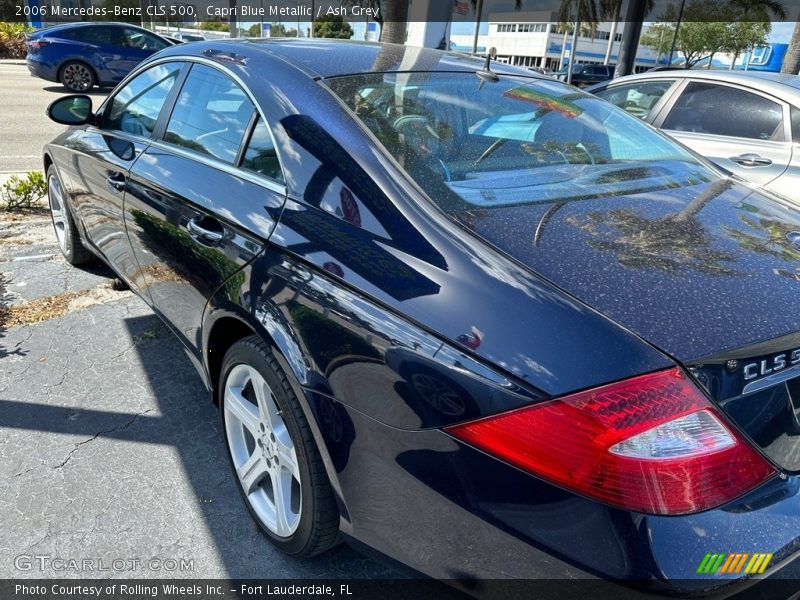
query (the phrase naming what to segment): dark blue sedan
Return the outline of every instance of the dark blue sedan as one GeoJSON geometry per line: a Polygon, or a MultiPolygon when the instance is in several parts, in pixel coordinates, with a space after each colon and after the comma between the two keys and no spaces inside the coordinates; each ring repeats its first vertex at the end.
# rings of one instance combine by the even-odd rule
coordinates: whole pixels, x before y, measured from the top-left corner
{"type": "Polygon", "coordinates": [[[28,37],[27,65],[32,75],[50,81],[59,82],[70,91],[76,92],[87,91],[92,87],[119,83],[134,67],[154,53],[171,45],[169,41],[143,28],[128,24],[96,23],[75,23],[55,26],[32,33],[28,37]]]}
{"type": "Polygon", "coordinates": [[[69,96],[50,105],[51,118],[73,126],[44,148],[44,160],[54,229],[63,254],[74,265],[102,259],[164,320],[183,344],[219,410],[230,463],[251,516],[275,545],[292,556],[310,556],[329,549],[342,537],[476,594],[492,592],[491,580],[598,578],[663,592],[731,591],[787,570],[800,551],[800,214],[795,203],[749,187],[611,104],[550,78],[463,56],[402,46],[313,40],[199,42],[167,49],[135,69],[95,111],[88,96],[69,96]]]}

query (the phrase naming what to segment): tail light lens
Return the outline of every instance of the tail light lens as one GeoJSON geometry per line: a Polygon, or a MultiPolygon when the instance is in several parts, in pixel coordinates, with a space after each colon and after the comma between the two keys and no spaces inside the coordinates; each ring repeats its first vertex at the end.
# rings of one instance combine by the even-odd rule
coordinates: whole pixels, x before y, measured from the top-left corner
{"type": "Polygon", "coordinates": [[[720,419],[714,407],[680,369],[675,368],[633,378],[499,415],[448,428],[452,435],[514,465],[561,486],[612,505],[644,513],[667,515],[685,514],[717,507],[747,492],[775,474],[776,470],[745,440],[720,419]]]}
{"type": "Polygon", "coordinates": [[[40,49],[50,44],[50,42],[46,40],[30,40],[28,43],[30,48],[33,49],[40,49]]]}

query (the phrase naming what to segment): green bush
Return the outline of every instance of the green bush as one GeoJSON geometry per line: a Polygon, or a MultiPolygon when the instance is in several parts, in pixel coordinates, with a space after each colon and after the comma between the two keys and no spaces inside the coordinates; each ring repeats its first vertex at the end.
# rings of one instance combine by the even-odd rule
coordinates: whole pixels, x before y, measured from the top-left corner
{"type": "Polygon", "coordinates": [[[0,59],[17,58],[25,58],[27,51],[27,46],[25,40],[25,33],[33,31],[33,29],[21,23],[0,22],[0,59]]]}
{"type": "Polygon", "coordinates": [[[45,195],[46,191],[46,186],[44,175],[41,171],[29,171],[24,179],[16,175],[11,176],[7,182],[2,186],[3,209],[8,211],[19,210],[29,210],[34,207],[35,202],[45,195]]]}

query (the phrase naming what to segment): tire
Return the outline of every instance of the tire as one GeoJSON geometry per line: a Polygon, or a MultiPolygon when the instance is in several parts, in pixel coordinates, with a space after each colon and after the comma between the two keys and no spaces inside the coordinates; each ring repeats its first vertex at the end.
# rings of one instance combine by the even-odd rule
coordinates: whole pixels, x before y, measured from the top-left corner
{"type": "Polygon", "coordinates": [[[70,211],[66,196],[54,165],[50,165],[47,170],[47,192],[51,218],[60,250],[69,264],[77,266],[96,261],[95,257],[83,244],[70,211]]]}
{"type": "Polygon", "coordinates": [[[97,82],[93,69],[87,63],[80,61],[69,61],[63,65],[59,71],[59,81],[66,89],[73,93],[88,92],[97,82]]]}
{"type": "Polygon", "coordinates": [[[274,545],[288,555],[299,557],[313,556],[332,548],[338,541],[339,514],[322,460],[305,416],[284,372],[276,360],[269,346],[257,336],[251,336],[234,343],[223,358],[218,394],[223,433],[231,465],[246,505],[253,519],[274,545]]]}

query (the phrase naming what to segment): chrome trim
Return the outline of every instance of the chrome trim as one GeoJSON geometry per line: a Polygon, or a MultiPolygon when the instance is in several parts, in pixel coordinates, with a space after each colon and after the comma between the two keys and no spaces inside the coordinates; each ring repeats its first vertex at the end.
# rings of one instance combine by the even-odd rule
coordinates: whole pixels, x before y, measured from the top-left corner
{"type": "Polygon", "coordinates": [[[745,385],[742,392],[742,396],[757,392],[795,377],[800,376],[800,364],[798,364],[758,380],[752,382],[745,385]]]}
{"type": "Polygon", "coordinates": [[[273,180],[257,173],[234,167],[234,166],[214,158],[159,140],[151,140],[149,148],[154,148],[195,161],[258,185],[278,194],[287,195],[287,187],[277,183],[273,180]]]}

